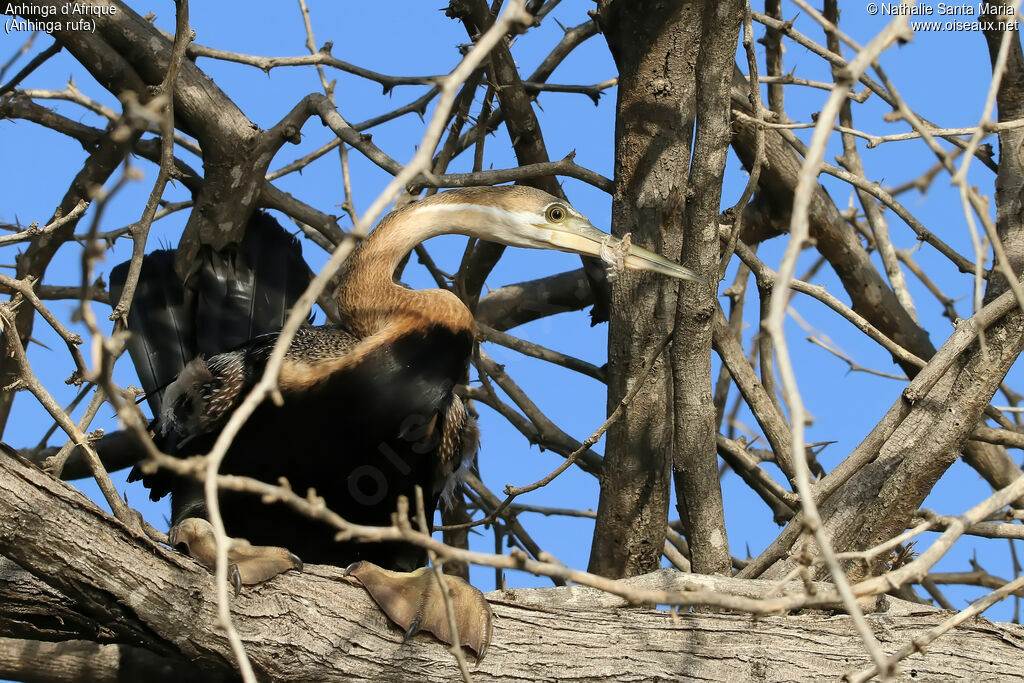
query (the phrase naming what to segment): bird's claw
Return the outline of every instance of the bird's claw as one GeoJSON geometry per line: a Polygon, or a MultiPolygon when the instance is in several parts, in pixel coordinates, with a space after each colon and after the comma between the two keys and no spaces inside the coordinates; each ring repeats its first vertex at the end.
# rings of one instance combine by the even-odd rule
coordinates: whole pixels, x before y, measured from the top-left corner
{"type": "MultiPolygon", "coordinates": [[[[243,585],[258,584],[290,569],[303,570],[303,564],[299,558],[284,548],[272,546],[254,546],[241,539],[231,539],[228,554],[230,579],[237,597],[243,585]]],[[[176,546],[182,544],[187,547],[189,555],[212,571],[216,565],[216,541],[213,527],[207,520],[199,518],[186,518],[169,530],[168,539],[171,545],[176,546]]]]}
{"type": "MultiPolygon", "coordinates": [[[[404,631],[404,641],[422,631],[430,632],[440,640],[449,644],[454,641],[444,599],[432,568],[424,567],[412,572],[394,572],[365,561],[354,563],[345,569],[345,575],[355,576],[388,617],[404,631]]],[[[490,642],[493,618],[491,609],[481,592],[459,577],[442,574],[453,608],[460,644],[474,650],[478,660],[482,659],[490,642]]]]}
{"type": "Polygon", "coordinates": [[[418,619],[414,619],[409,625],[404,634],[403,642],[407,641],[415,635],[420,632],[420,622],[418,619]]]}

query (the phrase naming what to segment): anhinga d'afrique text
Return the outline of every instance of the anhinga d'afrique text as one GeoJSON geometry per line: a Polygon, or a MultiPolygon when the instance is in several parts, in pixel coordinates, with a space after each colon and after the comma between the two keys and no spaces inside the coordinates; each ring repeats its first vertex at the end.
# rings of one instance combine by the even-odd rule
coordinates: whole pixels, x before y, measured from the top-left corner
{"type": "MultiPolygon", "coordinates": [[[[475,335],[474,317],[450,290],[409,290],[392,280],[398,264],[420,241],[452,232],[519,247],[550,249],[606,258],[613,253],[624,267],[700,281],[686,268],[599,231],[569,204],[533,187],[505,186],[450,190],[404,207],[386,216],[346,261],[335,297],[342,323],[298,330],[278,377],[284,405],[262,404],[237,434],[220,471],[275,482],[283,476],[298,493],[314,487],[329,508],[355,524],[389,525],[399,495],[414,500],[415,486],[422,487],[429,521],[446,486],[451,486],[462,463],[473,456],[477,447],[476,426],[454,389],[466,371],[475,335]]],[[[182,457],[208,451],[229,414],[260,378],[287,311],[308,283],[309,274],[295,243],[271,218],[258,213],[235,251],[204,254],[184,284],[174,278],[172,252],[158,252],[146,258],[128,326],[134,333],[129,348],[155,413],[154,432],[163,450],[182,457]]],[[[267,547],[240,546],[231,553],[236,583],[257,583],[305,562],[347,565],[394,621],[407,631],[426,630],[448,640],[448,623],[440,596],[431,597],[434,578],[417,569],[426,563],[423,549],[406,544],[335,542],[333,529],[282,506],[268,505],[243,494],[222,492],[220,502],[227,533],[267,547]]],[[[137,471],[155,499],[172,493],[172,541],[184,545],[202,564],[213,566],[213,543],[200,484],[162,472],[144,475],[137,471]]],[[[482,655],[490,637],[490,609],[477,590],[460,583],[455,591],[460,640],[482,655]]],[[[125,263],[112,273],[112,295],[117,298],[127,270],[125,263]]]]}

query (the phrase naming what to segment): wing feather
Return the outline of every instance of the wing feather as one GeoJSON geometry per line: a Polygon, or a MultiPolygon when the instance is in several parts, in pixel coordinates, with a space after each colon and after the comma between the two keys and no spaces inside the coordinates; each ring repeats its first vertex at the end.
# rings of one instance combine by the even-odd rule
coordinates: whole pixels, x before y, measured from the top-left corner
{"type": "MultiPolygon", "coordinates": [[[[176,275],[173,250],[159,250],[144,257],[140,278],[127,323],[132,334],[127,347],[156,420],[156,432],[165,438],[162,447],[169,452],[180,452],[187,442],[216,428],[244,394],[253,373],[240,365],[255,358],[265,359],[284,320],[313,276],[302,258],[300,244],[271,217],[258,211],[253,216],[241,243],[218,251],[205,247],[184,282],[176,275]]],[[[144,477],[138,467],[129,475],[131,480],[142,478],[156,500],[170,491],[171,477],[161,472],[144,477]]],[[[127,262],[114,268],[111,274],[111,296],[119,299],[127,276],[127,262]]]]}

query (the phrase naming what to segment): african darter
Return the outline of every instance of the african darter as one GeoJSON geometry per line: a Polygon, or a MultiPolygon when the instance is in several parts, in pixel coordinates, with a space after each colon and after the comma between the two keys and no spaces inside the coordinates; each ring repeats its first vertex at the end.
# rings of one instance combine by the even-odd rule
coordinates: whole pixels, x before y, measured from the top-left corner
{"type": "MultiPolygon", "coordinates": [[[[473,457],[477,446],[475,422],[454,390],[465,374],[475,337],[474,315],[455,294],[444,289],[410,290],[392,280],[399,263],[420,242],[442,234],[455,233],[519,247],[559,250],[620,261],[623,267],[700,281],[694,273],[655,254],[603,234],[569,204],[541,191],[521,185],[450,190],[404,207],[386,216],[346,261],[335,296],[341,323],[299,328],[278,376],[284,405],[262,404],[237,434],[220,471],[275,482],[284,476],[296,492],[315,488],[329,508],[355,524],[390,525],[399,495],[413,499],[416,486],[422,487],[429,521],[444,490],[453,486],[461,465],[473,457]]],[[[221,253],[205,252],[184,284],[174,276],[172,251],[157,252],[146,257],[128,325],[133,335],[128,347],[154,411],[154,433],[162,450],[181,457],[208,452],[227,417],[260,378],[287,311],[307,285],[310,276],[296,242],[268,216],[256,214],[239,246],[221,253]]],[[[222,491],[220,501],[227,533],[265,546],[231,550],[235,582],[257,583],[306,562],[349,566],[389,616],[408,632],[423,628],[446,640],[449,626],[439,597],[431,597],[434,579],[423,571],[424,549],[409,544],[335,542],[333,529],[282,506],[264,504],[250,495],[222,491]]],[[[214,564],[213,542],[200,483],[161,471],[148,475],[135,468],[155,500],[172,493],[172,539],[209,568],[214,564]]],[[[456,589],[460,638],[482,656],[490,635],[490,610],[479,591],[462,582],[456,589]]],[[[112,273],[112,300],[118,300],[128,267],[124,263],[112,273]]]]}

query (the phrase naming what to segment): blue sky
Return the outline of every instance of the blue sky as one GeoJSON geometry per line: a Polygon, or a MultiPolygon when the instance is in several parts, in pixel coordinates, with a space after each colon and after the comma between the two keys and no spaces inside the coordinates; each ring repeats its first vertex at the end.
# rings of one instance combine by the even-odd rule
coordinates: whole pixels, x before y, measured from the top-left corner
{"type": "MultiPolygon", "coordinates": [[[[468,41],[462,26],[429,3],[357,3],[310,0],[309,4],[317,45],[333,40],[333,56],[386,74],[429,75],[449,72],[460,58],[456,47],[468,41]]],[[[976,32],[940,31],[918,32],[910,43],[886,51],[880,63],[912,109],[942,127],[973,126],[981,114],[990,73],[984,40],[976,32]]],[[[820,457],[830,469],[857,444],[896,399],[903,383],[847,370],[845,364],[805,341],[807,333],[791,319],[786,327],[804,400],[815,421],[807,436],[811,441],[836,441],[820,457]]],[[[0,120],[0,221],[45,222],[86,154],[76,143],[26,122],[0,120]]],[[[305,55],[305,32],[297,3],[224,1],[192,4],[191,23],[200,44],[258,56],[305,55]]],[[[605,388],[594,380],[489,344],[487,350],[562,429],[581,441],[603,421],[605,388]]],[[[582,95],[545,93],[538,98],[539,115],[552,160],[576,151],[576,162],[612,177],[615,89],[611,89],[596,105],[582,95]]],[[[279,68],[268,74],[248,66],[203,59],[197,63],[261,128],[272,126],[304,95],[321,89],[313,67],[279,68]]],[[[484,481],[495,491],[536,481],[560,463],[559,455],[540,451],[486,407],[480,407],[483,437],[480,461],[484,481]]],[[[601,365],[605,362],[607,326],[590,327],[588,314],[582,312],[547,318],[515,329],[514,334],[601,365]]],[[[778,533],[765,506],[732,474],[723,481],[730,544],[736,556],[758,553],[778,533]]],[[[941,174],[926,195],[911,192],[899,198],[928,228],[973,259],[959,197],[941,174]]],[[[331,70],[327,78],[336,79],[338,109],[349,122],[358,122],[415,100],[425,88],[402,85],[384,97],[378,84],[331,70]]],[[[586,568],[593,521],[524,514],[521,519],[540,546],[571,566],[586,568]]],[[[807,323],[829,337],[861,365],[893,372],[889,355],[815,301],[796,296],[792,307],[807,323]]],[[[859,142],[867,177],[889,187],[917,177],[935,160],[922,141],[890,143],[869,151],[859,142]]],[[[540,27],[518,38],[512,50],[522,74],[529,74],[562,36],[560,27],[585,22],[592,1],[564,0],[540,27]]],[[[341,214],[341,172],[335,152],[303,171],[280,179],[276,185],[324,212],[341,214]]],[[[488,280],[490,288],[576,268],[579,260],[570,255],[509,249],[488,280]]],[[[554,73],[551,83],[592,84],[615,76],[615,68],[601,35],[580,46],[554,73]]],[[[973,471],[958,462],[936,488],[926,505],[942,513],[961,512],[987,496],[988,487],[973,471]]],[[[61,343],[44,324],[36,324],[35,337],[48,346],[31,348],[33,367],[60,403],[67,404],[75,393],[62,383],[72,367],[61,343]]],[[[573,470],[519,502],[562,507],[596,508],[598,488],[594,478],[573,470]]],[[[65,53],[34,72],[22,87],[60,90],[70,76],[89,95],[117,109],[117,102],[65,53]]],[[[1013,575],[1006,543],[965,538],[937,569],[964,571],[973,552],[993,575],[1013,575]]],[[[926,244],[915,254],[919,262],[957,304],[960,315],[969,316],[971,282],[926,244]]],[[[136,160],[146,177],[117,195],[108,208],[102,229],[114,229],[138,219],[156,173],[153,165],[136,160]]],[[[418,116],[409,115],[372,130],[374,142],[399,162],[410,159],[424,129],[418,116]]],[[[3,440],[18,446],[34,445],[51,422],[28,394],[19,396],[3,440]]],[[[567,178],[563,184],[570,201],[599,227],[609,229],[610,197],[589,186],[567,178]]],[[[357,210],[365,210],[390,178],[352,151],[353,196],[357,210]]],[[[952,330],[938,303],[908,274],[919,316],[938,347],[952,330]]],[[[889,107],[873,97],[853,110],[856,127],[877,134],[903,132],[909,127],[882,119],[889,107]]],[[[830,81],[829,68],[819,57],[787,40],[784,67],[805,78],[830,81]]],[[[840,24],[858,43],[867,43],[889,19],[868,15],[861,3],[843,11],[840,24]]],[[[285,146],[270,165],[273,171],[330,140],[332,134],[313,119],[304,127],[302,144],[285,146]]],[[[826,91],[787,86],[786,100],[789,117],[806,122],[825,103],[826,91]]],[[[64,247],[47,274],[47,284],[75,284],[79,278],[77,249],[64,247]]],[[[464,238],[446,237],[427,243],[440,268],[453,273],[461,257],[464,238]]],[[[114,476],[120,489],[159,527],[168,513],[166,503],[151,504],[139,485],[124,486],[122,474],[114,476]]],[[[504,128],[488,139],[485,167],[501,168],[515,164],[504,128]]],[[[179,213],[156,224],[150,239],[152,248],[175,244],[186,217],[179,213]]],[[[723,208],[736,202],[747,180],[736,158],[730,155],[723,192],[723,208]]],[[[158,27],[173,31],[172,3],[133,2],[138,13],[155,12],[158,27]]],[[[807,36],[824,43],[820,27],[788,3],[783,10],[807,36]]],[[[915,236],[896,216],[885,214],[897,248],[915,247],[915,236]]],[[[968,177],[981,193],[992,198],[994,175],[975,160],[968,177]]],[[[90,125],[103,127],[97,116],[69,103],[52,102],[58,112],[90,125]]],[[[823,181],[841,210],[850,205],[851,189],[826,177],[823,181]]],[[[426,271],[413,262],[405,273],[407,283],[421,288],[433,284],[426,271]]],[[[27,36],[16,34],[0,37],[0,59],[7,60],[27,36]]],[[[759,255],[774,268],[785,245],[781,239],[762,246],[759,255]]],[[[129,242],[120,242],[100,269],[104,273],[128,256],[129,242]]],[[[824,273],[816,280],[845,301],[846,296],[835,277],[824,273]]],[[[112,411],[104,407],[92,428],[117,429],[112,411]]],[[[326,260],[321,250],[306,241],[303,252],[314,267],[326,260]]],[[[486,590],[493,585],[493,572],[476,568],[473,581],[486,590]]],[[[512,572],[509,585],[544,585],[546,581],[512,572]]],[[[472,540],[479,550],[493,550],[493,537],[487,531],[472,540]]],[[[126,357],[117,368],[123,384],[136,382],[126,357]]],[[[957,606],[982,590],[949,590],[957,606]]],[[[452,164],[451,171],[468,171],[473,160],[465,154],[452,164]]],[[[51,306],[65,320],[73,314],[73,301],[51,306]]],[[[171,187],[164,196],[174,201],[189,198],[183,187],[171,187]]],[[[992,609],[990,618],[1010,618],[1009,604],[992,609]]],[[[842,150],[835,137],[825,158],[829,161],[842,150]]],[[[745,344],[756,329],[756,319],[749,317],[745,344]]],[[[811,253],[803,255],[798,274],[814,260],[811,253]]],[[[200,162],[183,151],[181,156],[198,169],[200,162]]],[[[84,481],[81,488],[95,496],[95,487],[84,481]]],[[[51,41],[41,35],[34,52],[51,41]]],[[[0,263],[13,263],[10,249],[0,263]]],[[[755,39],[765,32],[755,23],[755,39]]],[[[807,141],[811,131],[796,131],[807,141]]]]}

